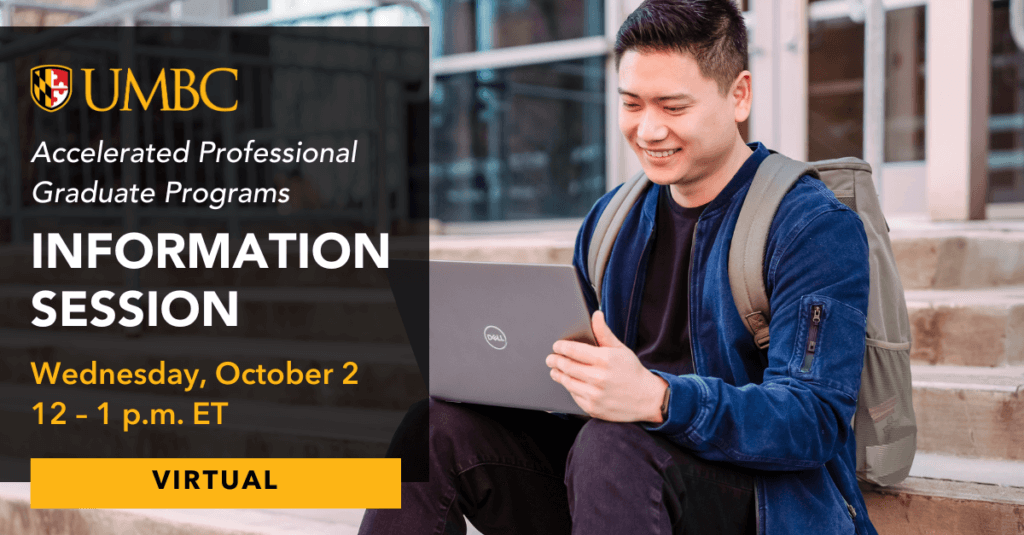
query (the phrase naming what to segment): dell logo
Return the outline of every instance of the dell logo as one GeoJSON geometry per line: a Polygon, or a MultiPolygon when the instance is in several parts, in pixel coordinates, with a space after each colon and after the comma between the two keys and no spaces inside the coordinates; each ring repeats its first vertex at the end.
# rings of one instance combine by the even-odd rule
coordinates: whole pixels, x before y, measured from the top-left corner
{"type": "Polygon", "coordinates": [[[502,350],[507,346],[507,341],[504,333],[498,328],[494,326],[487,326],[484,331],[485,340],[493,349],[502,350]]]}

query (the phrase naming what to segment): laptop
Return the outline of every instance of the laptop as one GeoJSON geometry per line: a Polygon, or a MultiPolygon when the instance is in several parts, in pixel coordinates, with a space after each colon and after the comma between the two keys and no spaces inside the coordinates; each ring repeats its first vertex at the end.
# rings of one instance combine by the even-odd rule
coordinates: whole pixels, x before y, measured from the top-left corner
{"type": "Polygon", "coordinates": [[[597,345],[590,326],[590,317],[574,268],[566,265],[547,265],[431,261],[430,265],[429,388],[432,396],[445,400],[585,415],[562,385],[552,380],[545,360],[556,340],[567,339],[597,345]]]}

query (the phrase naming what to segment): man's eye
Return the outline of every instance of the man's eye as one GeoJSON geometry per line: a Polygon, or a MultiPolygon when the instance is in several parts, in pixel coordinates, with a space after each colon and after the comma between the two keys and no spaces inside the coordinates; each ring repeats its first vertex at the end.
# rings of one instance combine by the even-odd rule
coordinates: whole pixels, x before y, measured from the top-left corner
{"type": "Polygon", "coordinates": [[[629,110],[634,110],[639,108],[639,104],[624,102],[623,107],[629,110]]]}
{"type": "Polygon", "coordinates": [[[674,113],[682,111],[686,109],[685,105],[684,107],[666,107],[665,110],[674,113]]]}

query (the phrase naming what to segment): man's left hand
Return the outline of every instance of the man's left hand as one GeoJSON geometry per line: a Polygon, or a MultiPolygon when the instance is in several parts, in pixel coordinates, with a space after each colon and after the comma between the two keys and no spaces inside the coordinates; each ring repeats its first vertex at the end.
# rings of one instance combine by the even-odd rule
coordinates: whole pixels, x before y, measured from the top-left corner
{"type": "Polygon", "coordinates": [[[618,340],[607,325],[602,312],[597,310],[592,317],[592,328],[598,343],[596,347],[585,343],[563,340],[555,342],[552,353],[547,357],[546,363],[551,369],[551,377],[566,388],[580,407],[592,417],[615,422],[641,422],[662,423],[661,404],[668,386],[666,381],[643,366],[634,352],[618,340]]]}

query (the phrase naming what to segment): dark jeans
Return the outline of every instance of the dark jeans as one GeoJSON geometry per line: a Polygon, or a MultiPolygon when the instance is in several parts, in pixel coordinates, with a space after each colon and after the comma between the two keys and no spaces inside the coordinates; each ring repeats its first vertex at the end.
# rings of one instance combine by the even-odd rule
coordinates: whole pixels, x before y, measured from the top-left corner
{"type": "Polygon", "coordinates": [[[754,477],[734,467],[701,460],[661,436],[645,431],[640,425],[568,419],[542,412],[430,400],[411,409],[401,427],[407,431],[421,428],[429,413],[429,482],[402,484],[402,509],[367,510],[359,534],[460,535],[466,531],[464,516],[485,535],[508,534],[744,534],[755,533],[754,477]]]}

